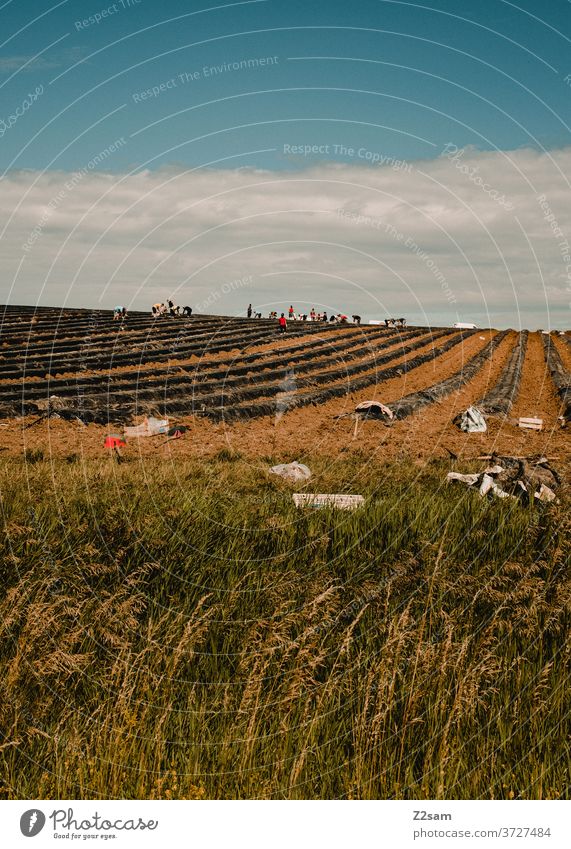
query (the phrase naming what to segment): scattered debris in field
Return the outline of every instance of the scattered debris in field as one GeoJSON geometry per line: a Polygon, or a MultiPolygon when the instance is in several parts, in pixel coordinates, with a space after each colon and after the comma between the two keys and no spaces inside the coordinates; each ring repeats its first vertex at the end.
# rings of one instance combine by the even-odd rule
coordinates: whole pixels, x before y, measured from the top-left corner
{"type": "MultiPolygon", "coordinates": [[[[547,457],[543,455],[540,456],[536,455],[531,455],[519,456],[513,455],[508,459],[515,460],[527,460],[531,461],[536,465],[544,465],[553,460],[558,460],[560,459],[559,455],[555,456],[547,457]]],[[[492,454],[484,455],[479,455],[471,459],[490,461],[494,461],[499,456],[496,452],[492,454]]]]}
{"type": "Polygon", "coordinates": [[[385,420],[391,420],[395,417],[393,411],[388,407],[378,401],[373,400],[359,403],[355,408],[355,413],[359,414],[362,418],[379,418],[385,420]]]}
{"type": "Polygon", "coordinates": [[[126,447],[126,443],[124,439],[118,434],[109,434],[105,439],[104,443],[104,447],[107,448],[118,449],[116,448],[126,447]]]}
{"type": "Polygon", "coordinates": [[[123,458],[121,448],[126,447],[126,441],[118,434],[108,434],[104,442],[104,447],[110,450],[115,458],[119,463],[123,462],[123,458]]]}
{"type": "Polygon", "coordinates": [[[184,434],[188,432],[188,427],[183,425],[176,425],[169,428],[167,432],[167,439],[163,440],[159,445],[164,445],[174,440],[182,438],[184,434]]]}
{"type": "Polygon", "coordinates": [[[332,506],[339,509],[352,510],[364,505],[365,500],[363,496],[359,495],[333,494],[306,494],[294,493],[293,498],[294,502],[297,507],[302,507],[321,508],[327,506],[332,506]]]}
{"type": "Polygon", "coordinates": [[[484,474],[495,475],[499,474],[503,471],[503,467],[497,464],[496,465],[489,467],[488,467],[484,470],[484,474]]]}
{"type": "Polygon", "coordinates": [[[481,496],[492,495],[502,498],[518,498],[526,503],[533,499],[544,502],[551,502],[556,500],[555,490],[561,483],[559,475],[549,464],[548,459],[542,456],[535,458],[519,458],[507,456],[501,457],[493,455],[479,459],[491,460],[495,462],[479,474],[462,474],[450,471],[447,475],[447,482],[459,482],[478,489],[481,496]]]}
{"type": "Polygon", "coordinates": [[[500,488],[491,475],[484,473],[481,479],[479,490],[480,495],[484,496],[491,492],[498,497],[502,498],[511,497],[515,497],[511,494],[506,492],[500,488]]]}
{"type": "Polygon", "coordinates": [[[125,437],[149,437],[168,433],[169,425],[169,419],[159,419],[152,417],[145,417],[142,423],[136,426],[124,428],[125,437]]]}
{"type": "Polygon", "coordinates": [[[534,493],[534,497],[538,500],[547,502],[551,502],[556,500],[556,496],[552,489],[545,485],[546,484],[541,484],[539,491],[534,493]]]}
{"type": "Polygon", "coordinates": [[[464,412],[459,414],[454,420],[454,422],[463,432],[474,433],[482,433],[487,431],[487,426],[484,416],[480,410],[474,406],[470,406],[464,412]]]}
{"type": "Polygon", "coordinates": [[[345,418],[350,418],[354,420],[355,424],[352,438],[356,438],[359,430],[359,425],[363,422],[372,419],[376,421],[383,422],[387,427],[391,425],[396,421],[394,413],[390,408],[378,401],[371,400],[359,403],[351,413],[344,413],[333,417],[337,420],[345,418]]]}
{"type": "Polygon", "coordinates": [[[288,464],[280,464],[270,468],[269,472],[290,481],[296,482],[306,480],[311,477],[311,471],[307,466],[296,461],[288,464]]]}
{"type": "Polygon", "coordinates": [[[46,411],[64,409],[66,406],[66,402],[60,397],[56,395],[52,395],[45,399],[38,399],[36,402],[36,406],[38,410],[42,410],[46,411]]]}
{"type": "Polygon", "coordinates": [[[542,430],[543,424],[543,420],[540,418],[536,418],[532,417],[528,418],[524,417],[520,417],[518,421],[519,428],[538,430],[542,430]]]}
{"type": "Polygon", "coordinates": [[[181,425],[177,425],[170,428],[167,432],[167,436],[171,439],[177,439],[182,437],[188,430],[187,426],[181,425]]]}
{"type": "Polygon", "coordinates": [[[453,472],[449,472],[447,476],[447,481],[456,481],[464,483],[470,486],[474,486],[478,481],[481,475],[475,474],[464,474],[453,472]]]}

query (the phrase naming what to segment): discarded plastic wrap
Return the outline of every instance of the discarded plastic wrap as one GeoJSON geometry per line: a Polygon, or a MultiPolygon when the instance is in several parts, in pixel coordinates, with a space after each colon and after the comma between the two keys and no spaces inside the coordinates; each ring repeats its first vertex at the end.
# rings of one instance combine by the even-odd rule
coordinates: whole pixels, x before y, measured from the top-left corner
{"type": "Polygon", "coordinates": [[[455,481],[467,484],[469,486],[474,486],[478,481],[481,475],[475,474],[464,474],[453,472],[449,472],[447,475],[447,482],[455,481]]]}
{"type": "Polygon", "coordinates": [[[546,484],[541,484],[539,491],[534,494],[534,496],[537,500],[547,502],[551,502],[556,500],[556,496],[552,489],[545,485],[546,484]]]}
{"type": "Polygon", "coordinates": [[[293,498],[294,502],[297,507],[303,507],[320,508],[330,506],[340,509],[356,509],[364,505],[365,501],[364,497],[360,495],[334,494],[316,494],[294,493],[293,498]]]}
{"type": "Polygon", "coordinates": [[[177,439],[182,437],[188,430],[187,426],[181,425],[176,425],[168,429],[167,436],[172,439],[177,439]]]}
{"type": "Polygon", "coordinates": [[[295,461],[288,464],[280,464],[270,468],[270,473],[277,475],[287,480],[295,482],[306,480],[311,477],[311,470],[305,465],[295,461]]]}
{"type": "Polygon", "coordinates": [[[457,416],[454,421],[463,432],[474,433],[482,433],[487,431],[487,427],[485,419],[481,411],[477,408],[471,405],[467,410],[457,416]]]}
{"type": "Polygon", "coordinates": [[[495,496],[501,498],[517,498],[527,505],[532,499],[547,503],[557,500],[554,490],[560,483],[560,478],[556,471],[550,467],[545,457],[539,457],[530,462],[525,458],[506,457],[497,457],[497,463],[488,467],[480,474],[462,474],[455,472],[449,472],[446,478],[448,482],[460,482],[470,487],[477,488],[481,496],[495,496]]]}
{"type": "Polygon", "coordinates": [[[497,475],[501,474],[504,470],[502,466],[498,464],[495,465],[490,467],[487,467],[484,471],[485,474],[492,475],[497,475]]]}
{"type": "Polygon", "coordinates": [[[147,417],[140,425],[124,428],[125,437],[149,437],[162,434],[167,434],[169,427],[169,419],[159,419],[152,417],[147,417]]]}
{"type": "Polygon", "coordinates": [[[358,404],[355,408],[355,413],[357,413],[367,417],[393,420],[394,414],[390,408],[379,402],[374,400],[372,401],[365,401],[358,404]]]}
{"type": "Polygon", "coordinates": [[[502,498],[515,497],[501,489],[496,483],[491,475],[484,473],[482,479],[479,490],[481,496],[487,495],[490,492],[496,496],[502,498]]]}

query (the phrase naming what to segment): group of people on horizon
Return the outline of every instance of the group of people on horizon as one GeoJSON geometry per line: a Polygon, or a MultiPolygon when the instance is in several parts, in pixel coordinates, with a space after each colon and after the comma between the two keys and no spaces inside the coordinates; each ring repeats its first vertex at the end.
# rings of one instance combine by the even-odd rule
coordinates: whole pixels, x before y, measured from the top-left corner
{"type": "MultiPolygon", "coordinates": [[[[283,312],[278,319],[278,313],[275,309],[269,312],[269,319],[279,321],[280,331],[285,332],[287,325],[287,320],[293,321],[327,322],[332,323],[338,322],[344,324],[348,323],[348,316],[342,313],[328,315],[326,311],[317,312],[313,306],[309,313],[295,312],[293,305],[289,305],[288,319],[283,312]]],[[[175,316],[183,315],[188,317],[192,316],[192,307],[186,306],[182,308],[174,303],[171,298],[166,303],[158,302],[152,305],[151,311],[154,318],[166,315],[175,316]]],[[[122,306],[115,306],[113,313],[113,320],[121,320],[126,318],[127,314],[126,308],[122,306]]],[[[248,304],[247,317],[261,319],[262,313],[253,309],[252,304],[248,304]]],[[[405,319],[389,319],[384,322],[389,326],[405,326],[405,319]]],[[[355,314],[351,317],[354,324],[361,324],[361,316],[355,314]]]]}
{"type": "Polygon", "coordinates": [[[262,313],[260,312],[254,312],[252,306],[252,304],[249,304],[247,311],[247,316],[248,318],[252,318],[252,316],[257,319],[261,319],[262,317],[262,313]]]}
{"type": "Polygon", "coordinates": [[[163,315],[178,316],[182,314],[184,316],[192,316],[192,309],[189,305],[183,308],[181,314],[181,307],[177,305],[170,299],[166,303],[156,303],[152,305],[152,314],[155,318],[163,315]]]}
{"type": "MultiPolygon", "coordinates": [[[[295,312],[293,305],[290,305],[286,319],[285,313],[281,313],[278,319],[278,313],[275,309],[269,312],[268,318],[272,320],[278,320],[280,325],[281,332],[285,332],[287,325],[287,321],[301,321],[339,323],[348,323],[348,316],[342,313],[328,315],[326,311],[317,312],[313,306],[309,313],[295,312]]],[[[262,318],[261,312],[255,312],[249,303],[246,313],[248,318],[262,318]]],[[[360,324],[361,320],[361,315],[352,315],[353,323],[360,324]]]]}

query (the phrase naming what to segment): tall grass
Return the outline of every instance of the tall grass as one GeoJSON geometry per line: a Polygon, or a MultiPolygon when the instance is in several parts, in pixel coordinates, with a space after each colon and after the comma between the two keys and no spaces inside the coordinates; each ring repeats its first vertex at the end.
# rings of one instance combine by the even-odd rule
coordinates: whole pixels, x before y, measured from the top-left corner
{"type": "Polygon", "coordinates": [[[289,486],[266,476],[266,462],[254,466],[228,452],[211,461],[78,462],[3,460],[0,471],[4,531],[0,617],[0,795],[5,798],[567,798],[570,783],[569,658],[570,593],[567,504],[548,509],[485,501],[466,489],[443,486],[447,465],[436,463],[421,471],[403,463],[387,468],[349,458],[332,463],[322,458],[307,459],[315,474],[305,490],[363,492],[367,507],[355,513],[295,510],[289,486]]]}

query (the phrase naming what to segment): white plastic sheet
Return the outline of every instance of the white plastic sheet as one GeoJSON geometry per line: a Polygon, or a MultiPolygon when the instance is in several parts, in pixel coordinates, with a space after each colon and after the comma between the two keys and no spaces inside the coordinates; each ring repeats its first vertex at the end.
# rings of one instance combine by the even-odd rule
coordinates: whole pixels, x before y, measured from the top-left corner
{"type": "Polygon", "coordinates": [[[478,482],[480,475],[478,474],[463,474],[455,472],[449,472],[447,475],[447,482],[455,481],[467,484],[469,486],[474,486],[478,482]]]}
{"type": "Polygon", "coordinates": [[[487,427],[485,419],[481,411],[471,405],[466,411],[459,415],[458,419],[457,419],[460,430],[471,433],[478,432],[482,433],[487,431],[487,427]]]}
{"type": "Polygon", "coordinates": [[[162,434],[166,434],[169,428],[169,419],[160,419],[153,417],[147,417],[140,425],[129,427],[125,427],[124,432],[126,437],[149,437],[162,434]]]}
{"type": "Polygon", "coordinates": [[[288,464],[280,464],[270,468],[270,473],[277,475],[287,480],[295,482],[306,480],[311,477],[311,471],[307,466],[296,461],[288,464]]]}
{"type": "Polygon", "coordinates": [[[297,493],[292,496],[296,507],[303,507],[320,508],[330,506],[340,509],[352,510],[363,506],[365,502],[364,497],[360,495],[344,494],[315,494],[297,493]]]}

